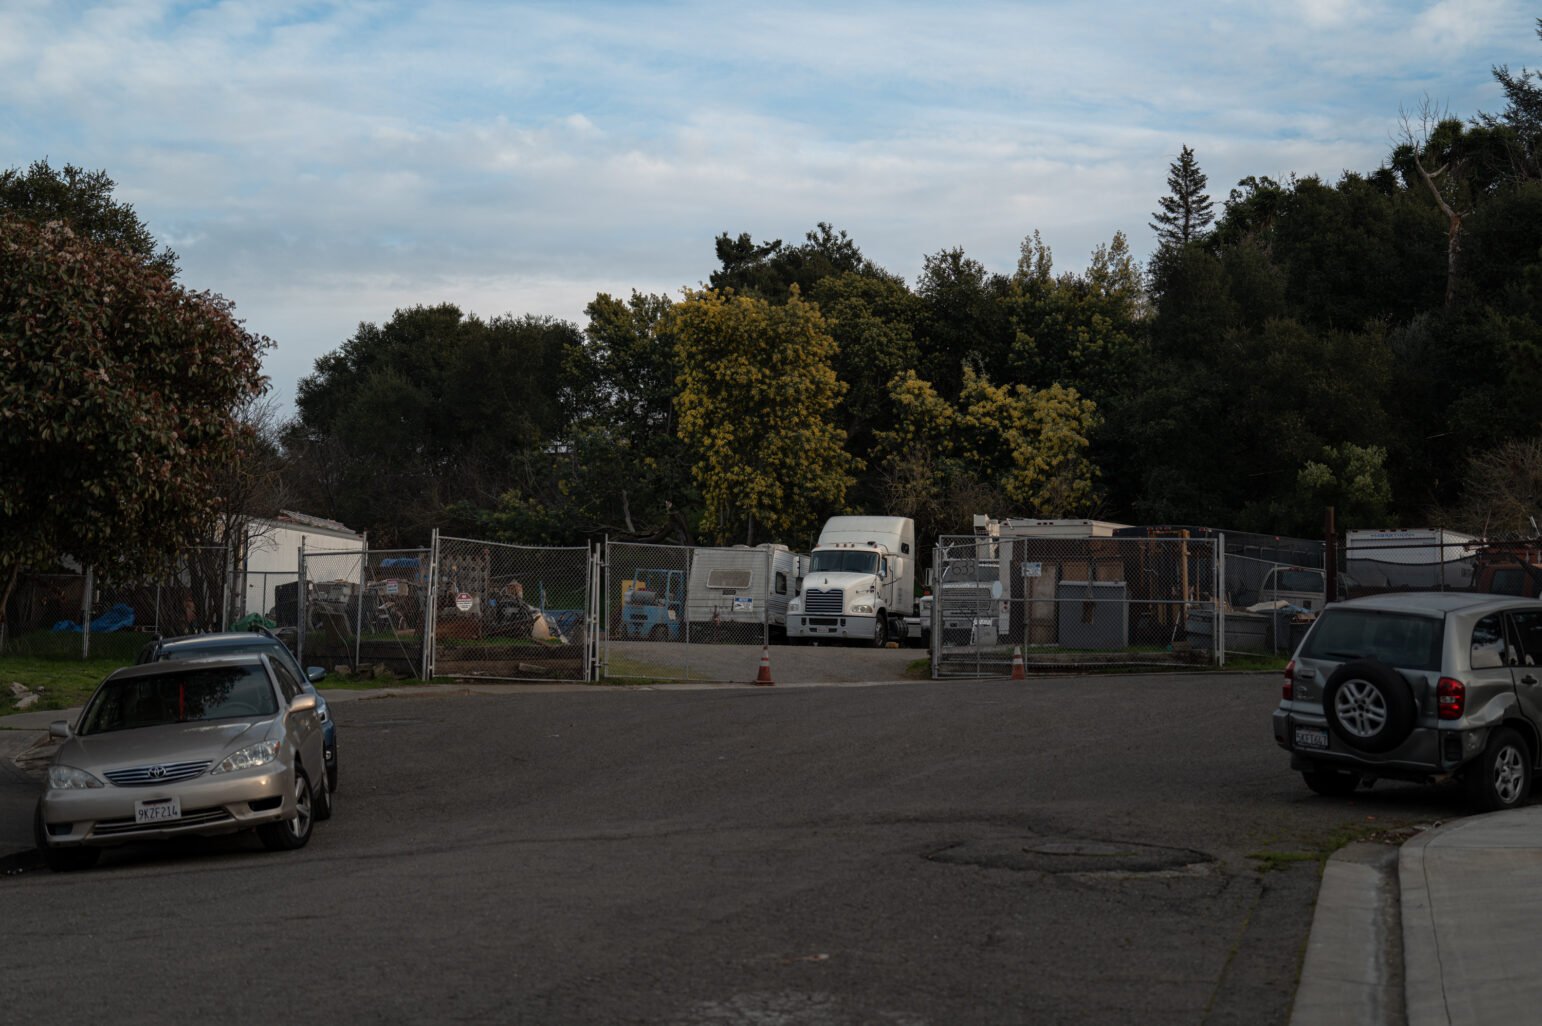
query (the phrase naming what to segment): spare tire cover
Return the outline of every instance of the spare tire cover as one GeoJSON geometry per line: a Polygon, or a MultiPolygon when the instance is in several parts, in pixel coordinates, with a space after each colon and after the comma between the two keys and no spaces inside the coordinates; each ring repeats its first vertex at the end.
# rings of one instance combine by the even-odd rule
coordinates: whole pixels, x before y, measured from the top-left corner
{"type": "Polygon", "coordinates": [[[1344,663],[1328,679],[1323,691],[1324,712],[1331,729],[1346,745],[1367,753],[1387,752],[1402,744],[1414,729],[1417,710],[1408,683],[1396,669],[1380,661],[1364,659],[1344,663]]]}

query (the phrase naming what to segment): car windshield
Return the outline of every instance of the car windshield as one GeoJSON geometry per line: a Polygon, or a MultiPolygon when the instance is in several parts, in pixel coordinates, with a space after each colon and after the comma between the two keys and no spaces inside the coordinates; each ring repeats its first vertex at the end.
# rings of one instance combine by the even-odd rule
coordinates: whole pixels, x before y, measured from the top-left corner
{"type": "Polygon", "coordinates": [[[1325,611],[1305,640],[1301,654],[1309,658],[1342,662],[1358,658],[1374,659],[1399,668],[1431,671],[1439,669],[1443,620],[1426,616],[1339,607],[1325,611]]]}
{"type": "Polygon", "coordinates": [[[83,735],[186,722],[268,716],[277,713],[277,699],[263,665],[236,665],[200,668],[149,676],[134,676],[106,682],[91,701],[82,718],[80,731],[83,735]]]}
{"type": "Polygon", "coordinates": [[[822,550],[812,553],[809,572],[839,572],[872,574],[877,572],[877,553],[869,551],[849,550],[822,550]]]}

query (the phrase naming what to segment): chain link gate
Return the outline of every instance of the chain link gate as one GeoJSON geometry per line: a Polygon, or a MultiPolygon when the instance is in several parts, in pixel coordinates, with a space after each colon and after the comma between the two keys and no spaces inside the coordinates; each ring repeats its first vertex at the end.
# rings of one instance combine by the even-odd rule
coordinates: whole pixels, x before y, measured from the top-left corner
{"type": "Polygon", "coordinates": [[[445,537],[435,533],[428,613],[431,649],[429,673],[434,676],[475,677],[503,680],[593,680],[595,672],[598,553],[588,547],[537,547],[445,537]]]}
{"type": "Polygon", "coordinates": [[[1215,585],[1224,578],[1221,542],[1213,538],[1159,537],[1122,538],[990,537],[972,535],[940,538],[935,554],[931,628],[934,677],[1007,676],[1018,649],[1032,665],[1067,669],[1094,666],[1142,666],[1224,661],[1226,623],[1223,597],[1215,585]]]}
{"type": "Polygon", "coordinates": [[[603,676],[668,680],[742,680],[757,667],[762,647],[785,633],[787,602],[796,595],[803,558],[780,545],[703,548],[611,542],[606,545],[603,621],[607,627],[601,655],[603,676]]]}

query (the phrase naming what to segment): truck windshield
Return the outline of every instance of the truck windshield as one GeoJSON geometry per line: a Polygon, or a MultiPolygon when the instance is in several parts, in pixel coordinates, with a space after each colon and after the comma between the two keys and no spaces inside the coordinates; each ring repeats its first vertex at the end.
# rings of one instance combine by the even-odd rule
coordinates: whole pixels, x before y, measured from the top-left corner
{"type": "Polygon", "coordinates": [[[835,572],[876,574],[878,566],[878,554],[870,551],[848,550],[817,550],[811,554],[810,572],[835,572]]]}

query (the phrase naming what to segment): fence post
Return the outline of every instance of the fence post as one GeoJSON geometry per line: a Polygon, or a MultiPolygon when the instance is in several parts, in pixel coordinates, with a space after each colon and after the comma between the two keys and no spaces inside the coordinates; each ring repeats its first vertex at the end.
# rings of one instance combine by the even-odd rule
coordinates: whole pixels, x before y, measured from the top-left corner
{"type": "Polygon", "coordinates": [[[602,669],[600,658],[599,632],[601,619],[601,582],[603,571],[608,562],[608,538],[603,542],[597,542],[591,552],[587,601],[586,645],[587,681],[596,683],[601,679],[602,669]]]}
{"type": "Polygon", "coordinates": [[[222,610],[221,630],[228,631],[232,622],[234,562],[234,553],[227,539],[224,549],[223,569],[222,610]]]}
{"type": "Polygon", "coordinates": [[[85,573],[85,579],[83,585],[82,608],[82,648],[81,657],[82,661],[89,660],[90,644],[91,609],[93,602],[94,577],[93,568],[88,566],[85,573]]]}
{"type": "Polygon", "coordinates": [[[362,656],[362,636],[364,628],[365,594],[367,579],[368,545],[367,534],[360,552],[360,562],[358,582],[357,611],[355,630],[355,647],[353,663],[356,672],[360,669],[362,656]]]}
{"type": "Polygon", "coordinates": [[[438,567],[440,548],[439,528],[433,528],[431,536],[424,624],[425,641],[423,678],[425,682],[432,681],[435,670],[435,653],[437,622],[438,567]]]}
{"type": "Polygon", "coordinates": [[[1213,620],[1215,627],[1216,664],[1221,668],[1225,668],[1225,606],[1226,585],[1225,570],[1225,538],[1224,533],[1217,536],[1214,542],[1213,556],[1215,567],[1215,585],[1212,590],[1212,599],[1214,610],[1213,620]]]}
{"type": "Polygon", "coordinates": [[[297,593],[296,597],[297,619],[297,661],[304,667],[304,653],[309,614],[309,603],[307,577],[306,554],[302,547],[299,554],[299,564],[297,576],[297,593]]]}

